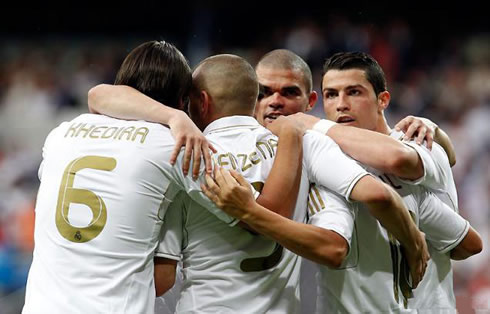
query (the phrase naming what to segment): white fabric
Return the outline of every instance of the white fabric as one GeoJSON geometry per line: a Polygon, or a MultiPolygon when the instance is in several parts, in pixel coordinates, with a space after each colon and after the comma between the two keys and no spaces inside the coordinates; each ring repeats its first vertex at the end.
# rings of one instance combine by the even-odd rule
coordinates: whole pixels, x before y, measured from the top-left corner
{"type": "Polygon", "coordinates": [[[199,190],[200,181],[195,182],[182,174],[180,157],[175,167],[168,163],[175,144],[169,129],[157,124],[140,121],[123,121],[100,115],[83,114],[70,122],[65,122],[52,131],[45,142],[42,167],[39,171],[41,182],[36,205],[35,238],[35,249],[27,284],[26,299],[23,313],[150,313],[154,310],[155,292],[153,277],[153,256],[159,240],[162,221],[168,206],[179,191],[185,191],[220,216],[228,223],[233,224],[234,220],[219,210],[199,190]],[[89,226],[92,222],[103,229],[95,237],[89,226]],[[89,200],[93,203],[83,204],[76,203],[78,196],[82,202],[89,200]],[[62,212],[63,204],[69,209],[62,212]]]}
{"type": "MultiPolygon", "coordinates": [[[[416,308],[420,311],[444,310],[451,313],[455,312],[456,307],[456,303],[453,286],[453,273],[449,253],[440,253],[429,245],[429,251],[431,255],[431,259],[428,264],[424,278],[417,288],[414,292],[415,298],[409,300],[409,307],[416,308]]],[[[425,144],[419,145],[412,141],[404,141],[402,142],[416,150],[423,164],[424,170],[424,175],[420,178],[414,181],[407,180],[406,183],[421,185],[425,187],[430,191],[436,194],[439,198],[456,212],[458,212],[458,198],[455,184],[447,156],[442,147],[436,143],[433,143],[432,150],[428,150],[425,144]]],[[[402,138],[403,133],[399,132],[391,132],[391,136],[398,139],[402,138]]]]}
{"type": "MultiPolygon", "coordinates": [[[[231,228],[191,200],[187,199],[179,206],[170,206],[165,219],[164,236],[157,254],[182,257],[184,278],[182,294],[177,306],[177,312],[220,313],[299,313],[299,276],[301,260],[298,256],[280,247],[273,241],[262,236],[251,233],[237,226],[231,228]]],[[[204,131],[208,139],[219,152],[212,157],[225,168],[235,168],[250,182],[264,182],[271,169],[276,149],[276,137],[250,117],[235,116],[220,119],[213,122],[204,131]]],[[[347,168],[337,181],[331,179],[331,187],[348,198],[351,188],[366,171],[344,155],[335,144],[326,144],[330,140],[312,133],[304,137],[304,152],[309,150],[318,155],[304,158],[305,169],[311,169],[317,175],[329,169],[333,172],[335,167],[345,163],[347,168]],[[328,169],[315,169],[315,158],[330,158],[337,153],[342,155],[337,161],[320,167],[328,169]]],[[[293,218],[297,222],[305,222],[309,185],[308,178],[314,175],[303,171],[297,203],[293,218]]]]}
{"type": "Polygon", "coordinates": [[[320,133],[323,135],[326,135],[329,129],[333,126],[337,124],[336,122],[324,119],[321,119],[321,120],[314,124],[312,128],[312,130],[320,133]]]}
{"type": "MultiPolygon", "coordinates": [[[[347,203],[337,195],[318,186],[318,192],[310,193],[310,204],[312,203],[311,196],[316,194],[314,202],[318,204],[322,200],[324,207],[310,218],[309,223],[337,232],[349,242],[349,253],[340,269],[331,269],[321,265],[318,277],[318,288],[317,313],[351,313],[358,312],[360,308],[367,313],[378,313],[383,311],[393,313],[416,312],[405,307],[404,300],[400,283],[393,274],[403,272],[402,254],[396,241],[390,241],[386,230],[372,217],[364,206],[356,203],[352,204],[347,203]]],[[[434,194],[419,186],[409,185],[392,176],[378,174],[381,179],[392,186],[402,197],[407,208],[412,212],[416,222],[420,222],[420,229],[426,233],[428,242],[442,253],[451,249],[457,245],[466,234],[468,230],[468,223],[440,200],[434,194]]]]}

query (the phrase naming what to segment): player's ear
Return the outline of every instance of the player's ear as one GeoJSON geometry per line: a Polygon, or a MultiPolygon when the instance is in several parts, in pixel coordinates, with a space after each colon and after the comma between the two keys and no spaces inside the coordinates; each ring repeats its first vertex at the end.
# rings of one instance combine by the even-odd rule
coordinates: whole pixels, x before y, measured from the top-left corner
{"type": "Polygon", "coordinates": [[[200,97],[201,105],[200,110],[201,116],[206,116],[209,112],[211,99],[209,94],[205,91],[203,89],[200,93],[200,97]]]}
{"type": "Polygon", "coordinates": [[[307,112],[314,108],[315,105],[318,99],[318,95],[316,91],[312,91],[309,96],[308,103],[308,104],[306,108],[305,112],[307,112]]]}
{"type": "Polygon", "coordinates": [[[384,91],[380,93],[379,93],[377,98],[378,110],[380,112],[381,112],[387,108],[389,104],[391,97],[390,93],[388,91],[384,91]]]}

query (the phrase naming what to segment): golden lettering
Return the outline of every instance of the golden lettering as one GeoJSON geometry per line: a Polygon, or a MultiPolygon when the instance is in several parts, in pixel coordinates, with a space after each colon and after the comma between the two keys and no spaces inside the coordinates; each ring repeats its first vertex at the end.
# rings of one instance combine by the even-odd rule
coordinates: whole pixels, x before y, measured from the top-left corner
{"type": "Polygon", "coordinates": [[[92,138],[100,138],[100,134],[97,133],[100,133],[102,129],[106,129],[108,127],[104,126],[98,126],[100,127],[96,127],[90,132],[89,137],[92,138]]]}
{"type": "Polygon", "coordinates": [[[126,140],[130,140],[131,139],[131,135],[132,133],[135,129],[135,127],[131,126],[132,127],[128,127],[123,130],[125,131],[122,131],[118,138],[119,140],[125,135],[127,135],[126,140]]]}
{"type": "Polygon", "coordinates": [[[131,140],[134,141],[137,135],[141,135],[141,138],[140,143],[144,143],[145,140],[148,133],[149,133],[149,129],[145,127],[141,127],[137,129],[136,130],[131,140]]]}
{"type": "Polygon", "coordinates": [[[112,137],[116,132],[120,128],[115,127],[111,127],[109,128],[103,132],[102,136],[100,137],[104,139],[112,137]]]}
{"type": "Polygon", "coordinates": [[[91,131],[91,130],[96,126],[92,125],[88,128],[86,128],[84,127],[88,124],[82,124],[78,129],[77,134],[76,132],[75,137],[78,137],[82,131],[85,134],[81,137],[85,138],[91,131]]]}
{"type": "Polygon", "coordinates": [[[82,124],[80,123],[75,126],[73,125],[75,124],[71,124],[64,137],[67,137],[68,136],[71,131],[72,133],[71,137],[73,137],[75,134],[77,130],[82,124]]]}

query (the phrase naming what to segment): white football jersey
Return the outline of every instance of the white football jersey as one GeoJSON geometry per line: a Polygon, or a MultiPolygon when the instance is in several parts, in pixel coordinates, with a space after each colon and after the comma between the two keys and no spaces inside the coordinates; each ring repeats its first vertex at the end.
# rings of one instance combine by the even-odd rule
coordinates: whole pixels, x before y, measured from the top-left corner
{"type": "Polygon", "coordinates": [[[154,312],[155,292],[153,277],[153,256],[158,244],[163,219],[167,208],[179,191],[187,192],[231,225],[235,221],[221,211],[200,192],[199,182],[183,176],[181,169],[181,158],[174,167],[168,163],[175,143],[169,129],[160,125],[141,121],[124,121],[100,115],[84,114],[69,122],[64,122],[50,133],[43,148],[43,162],[39,172],[41,182],[36,203],[35,244],[32,263],[28,278],[25,303],[23,313],[150,313],[154,312]]]}
{"type": "MultiPolygon", "coordinates": [[[[453,286],[453,272],[449,252],[442,254],[429,245],[429,252],[432,258],[428,263],[424,279],[414,291],[414,298],[409,300],[409,307],[418,309],[419,311],[444,310],[449,313],[456,312],[456,303],[453,286]]],[[[425,187],[435,194],[445,203],[456,212],[458,213],[458,200],[456,188],[451,169],[446,153],[440,145],[433,143],[432,150],[429,151],[425,145],[419,145],[413,141],[402,141],[407,145],[415,149],[423,162],[424,170],[424,175],[417,180],[413,181],[406,180],[407,183],[421,185],[425,187]]],[[[398,139],[402,137],[403,133],[399,132],[392,132],[391,136],[398,139]]]]}
{"type": "MultiPolygon", "coordinates": [[[[344,237],[349,245],[348,255],[339,269],[332,269],[321,265],[318,280],[317,313],[378,313],[382,312],[393,313],[417,312],[408,308],[407,304],[412,292],[408,283],[408,267],[397,242],[363,206],[357,203],[349,204],[336,194],[321,187],[312,187],[309,203],[312,213],[309,223],[334,231],[344,237]]],[[[433,194],[425,188],[407,184],[393,176],[381,174],[377,174],[380,179],[393,187],[400,195],[421,230],[426,233],[426,238],[433,248],[440,253],[448,252],[462,240],[468,231],[469,224],[433,194]]]]}
{"type": "MultiPolygon", "coordinates": [[[[283,248],[275,242],[263,236],[252,233],[238,226],[230,227],[182,194],[180,207],[176,201],[169,209],[165,218],[163,240],[156,255],[173,259],[182,259],[184,280],[181,297],[177,305],[177,313],[299,313],[299,282],[300,260],[298,256],[283,248]]],[[[211,123],[204,132],[208,139],[218,151],[213,157],[218,165],[237,170],[259,191],[272,167],[278,139],[251,117],[241,116],[233,116],[219,119],[211,123]]],[[[309,178],[321,180],[347,199],[353,186],[366,172],[351,159],[346,157],[332,140],[309,132],[304,138],[304,169],[296,207],[293,218],[297,222],[306,222],[306,208],[309,186],[309,178]]]]}

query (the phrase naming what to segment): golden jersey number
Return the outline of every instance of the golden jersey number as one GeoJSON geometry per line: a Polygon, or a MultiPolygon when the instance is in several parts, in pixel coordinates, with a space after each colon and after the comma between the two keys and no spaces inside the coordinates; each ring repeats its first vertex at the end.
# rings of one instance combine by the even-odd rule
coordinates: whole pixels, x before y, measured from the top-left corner
{"type": "Polygon", "coordinates": [[[74,160],[68,164],[64,171],[59,192],[55,218],[57,229],[64,238],[71,242],[80,243],[88,242],[98,236],[105,226],[107,218],[107,211],[105,203],[100,197],[90,190],[74,188],[73,186],[75,177],[78,171],[85,169],[94,169],[104,171],[112,171],[116,166],[116,161],[114,158],[97,156],[85,156],[74,160]],[[82,204],[87,206],[91,209],[93,216],[87,227],[78,227],[71,225],[68,219],[69,208],[71,203],[82,204]]]}

